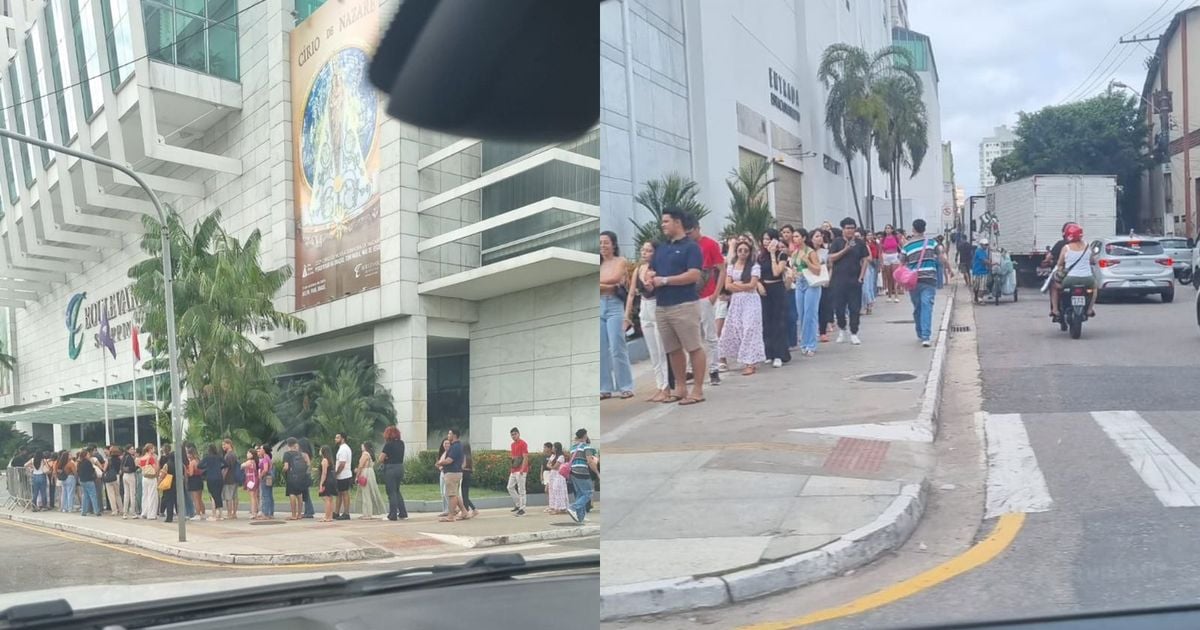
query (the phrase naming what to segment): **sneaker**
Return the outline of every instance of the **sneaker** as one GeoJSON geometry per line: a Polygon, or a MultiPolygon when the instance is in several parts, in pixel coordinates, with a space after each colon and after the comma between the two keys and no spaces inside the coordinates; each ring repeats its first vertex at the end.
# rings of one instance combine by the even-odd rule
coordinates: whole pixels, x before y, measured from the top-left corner
{"type": "Polygon", "coordinates": [[[782,367],[783,364],[780,358],[775,358],[772,363],[772,364],[774,368],[778,368],[782,367]]]}
{"type": "Polygon", "coordinates": [[[725,372],[729,369],[726,362],[722,362],[718,364],[718,371],[721,372],[725,372]]]}
{"type": "Polygon", "coordinates": [[[516,511],[514,515],[519,517],[520,516],[524,516],[526,513],[524,509],[518,509],[520,510],[516,511]]]}
{"type": "Polygon", "coordinates": [[[851,334],[850,337],[850,341],[852,345],[861,345],[861,341],[857,334],[851,334]]]}
{"type": "Polygon", "coordinates": [[[718,371],[714,371],[710,373],[710,384],[713,386],[719,386],[721,382],[720,376],[718,371]]]}
{"type": "Polygon", "coordinates": [[[566,511],[568,515],[573,521],[577,523],[581,522],[578,515],[574,509],[569,506],[566,511]]]}
{"type": "Polygon", "coordinates": [[[839,330],[835,343],[844,343],[846,336],[846,330],[839,330]]]}
{"type": "Polygon", "coordinates": [[[929,340],[921,340],[921,345],[926,348],[931,347],[931,341],[929,340]]]}
{"type": "MultiPolygon", "coordinates": [[[[514,512],[514,513],[520,510],[520,508],[519,507],[515,507],[511,509],[510,512],[514,512]]],[[[444,516],[446,515],[441,515],[444,516]]]]}

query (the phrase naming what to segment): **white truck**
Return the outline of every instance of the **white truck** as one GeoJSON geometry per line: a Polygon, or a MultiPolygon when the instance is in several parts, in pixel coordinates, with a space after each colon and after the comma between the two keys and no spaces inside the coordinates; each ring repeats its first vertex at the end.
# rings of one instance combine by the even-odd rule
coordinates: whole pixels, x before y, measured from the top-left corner
{"type": "Polygon", "coordinates": [[[987,192],[988,213],[979,227],[982,233],[992,239],[993,246],[1006,250],[1010,255],[1022,283],[1039,284],[1038,276],[1046,273],[1049,269],[1038,270],[1048,250],[1061,238],[1063,224],[1072,221],[1081,225],[1088,240],[1114,236],[1117,228],[1117,181],[1115,175],[1076,175],[1048,174],[1032,176],[991,187],[987,192]]]}

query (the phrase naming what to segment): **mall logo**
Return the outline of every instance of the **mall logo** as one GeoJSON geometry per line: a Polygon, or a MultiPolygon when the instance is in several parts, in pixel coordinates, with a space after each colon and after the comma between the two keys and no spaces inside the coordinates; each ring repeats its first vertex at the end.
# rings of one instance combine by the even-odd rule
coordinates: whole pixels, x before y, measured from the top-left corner
{"type": "Polygon", "coordinates": [[[82,349],[83,329],[79,324],[79,318],[83,301],[86,299],[86,292],[81,292],[73,295],[70,300],[66,310],[66,325],[69,337],[68,354],[69,358],[73,360],[78,358],[82,349]]]}

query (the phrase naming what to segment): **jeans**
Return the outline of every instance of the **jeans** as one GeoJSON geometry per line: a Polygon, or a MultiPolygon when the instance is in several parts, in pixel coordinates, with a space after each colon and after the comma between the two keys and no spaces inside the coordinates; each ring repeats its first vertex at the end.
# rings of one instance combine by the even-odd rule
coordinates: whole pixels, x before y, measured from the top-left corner
{"type": "Polygon", "coordinates": [[[77,477],[69,474],[63,482],[63,492],[60,503],[62,512],[70,512],[75,510],[75,491],[77,484],[77,477]]]}
{"type": "Polygon", "coordinates": [[[572,475],[571,480],[575,490],[576,498],[571,508],[576,512],[578,519],[581,523],[585,520],[587,509],[590,502],[593,491],[593,484],[591,478],[572,475]]]}
{"type": "Polygon", "coordinates": [[[313,517],[315,513],[314,507],[312,502],[310,488],[305,487],[303,495],[303,515],[306,517],[313,517]]]}
{"type": "Polygon", "coordinates": [[[443,514],[448,514],[450,505],[449,500],[446,494],[445,472],[441,472],[439,475],[439,482],[440,494],[442,499],[443,509],[443,514]]]}
{"type": "Polygon", "coordinates": [[[811,286],[802,281],[798,285],[796,291],[796,301],[800,314],[801,330],[800,347],[802,351],[815,351],[818,343],[818,325],[820,306],[823,288],[811,286]]]}
{"type": "Polygon", "coordinates": [[[918,286],[909,292],[914,309],[913,314],[917,336],[922,341],[931,341],[931,327],[934,303],[936,292],[936,285],[921,281],[918,286]]]}
{"type": "Polygon", "coordinates": [[[91,482],[84,482],[82,485],[83,497],[81,514],[87,516],[90,507],[96,516],[101,516],[101,507],[95,483],[91,482]]]}
{"type": "Polygon", "coordinates": [[[878,270],[874,264],[869,264],[864,277],[862,301],[863,305],[871,305],[876,301],[877,293],[878,270]]]}
{"type": "MultiPolygon", "coordinates": [[[[510,496],[514,502],[514,506],[523,510],[526,506],[526,473],[522,472],[510,472],[507,485],[507,489],[510,496]]],[[[701,378],[698,374],[696,378],[701,378]]]]}
{"type": "Polygon", "coordinates": [[[643,336],[645,340],[655,378],[656,389],[660,390],[668,388],[668,361],[663,348],[656,321],[656,300],[642,298],[640,312],[640,319],[643,336]]]}
{"type": "Polygon", "coordinates": [[[384,478],[389,504],[389,517],[407,518],[408,515],[400,487],[404,477],[404,466],[401,464],[387,464],[384,468],[384,478]]]}
{"type": "Polygon", "coordinates": [[[796,347],[798,343],[799,335],[798,336],[799,308],[797,302],[797,296],[799,292],[798,289],[787,289],[787,301],[788,305],[787,324],[787,338],[789,348],[796,347]]]}
{"type": "Polygon", "coordinates": [[[264,516],[273,517],[275,512],[275,507],[273,493],[273,486],[269,486],[264,483],[260,487],[260,511],[264,516]]]}
{"type": "Polygon", "coordinates": [[[634,387],[631,366],[628,354],[623,326],[625,305],[612,295],[601,296],[601,309],[600,320],[601,324],[600,373],[601,383],[600,388],[601,394],[610,394],[614,392],[632,392],[634,387]]]}
{"type": "Polygon", "coordinates": [[[474,510],[477,509],[469,497],[469,493],[473,470],[463,470],[460,493],[464,508],[467,510],[474,510]]]}
{"type": "Polygon", "coordinates": [[[33,505],[36,507],[48,507],[48,483],[46,473],[32,475],[32,485],[33,505]]]}
{"type": "Polygon", "coordinates": [[[860,312],[862,308],[862,283],[843,281],[836,284],[831,284],[833,291],[833,307],[838,328],[844,331],[847,327],[847,311],[849,311],[849,329],[852,334],[858,334],[860,319],[860,312]]]}

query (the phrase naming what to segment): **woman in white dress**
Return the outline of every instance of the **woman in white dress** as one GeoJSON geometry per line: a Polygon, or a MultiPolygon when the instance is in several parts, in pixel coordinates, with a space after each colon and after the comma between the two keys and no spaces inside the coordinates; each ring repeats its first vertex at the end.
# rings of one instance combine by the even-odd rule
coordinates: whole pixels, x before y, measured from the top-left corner
{"type": "Polygon", "coordinates": [[[373,520],[386,511],[386,504],[379,489],[374,468],[374,446],[368,442],[362,444],[362,451],[354,479],[359,488],[357,495],[356,507],[360,515],[359,519],[373,520]],[[365,477],[365,485],[360,482],[365,477]]]}
{"type": "Polygon", "coordinates": [[[549,495],[546,512],[552,514],[565,514],[568,506],[568,499],[567,480],[558,471],[559,467],[567,464],[562,444],[557,442],[553,444],[554,451],[549,460],[553,469],[549,475],[548,491],[549,495]]]}

